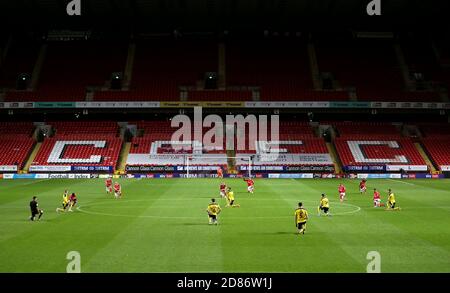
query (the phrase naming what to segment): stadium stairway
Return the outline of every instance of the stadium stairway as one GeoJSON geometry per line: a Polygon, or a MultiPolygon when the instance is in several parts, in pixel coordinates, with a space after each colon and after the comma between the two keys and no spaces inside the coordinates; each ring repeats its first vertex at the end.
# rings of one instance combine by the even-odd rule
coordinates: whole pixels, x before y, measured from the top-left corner
{"type": "Polygon", "coordinates": [[[131,146],[131,142],[127,142],[125,143],[124,143],[119,156],[119,160],[117,166],[118,166],[117,171],[118,173],[123,174],[125,173],[126,164],[129,152],[130,152],[131,146]]]}
{"type": "Polygon", "coordinates": [[[420,143],[416,142],[414,144],[419,153],[422,157],[429,167],[431,172],[432,173],[434,174],[438,172],[438,171],[431,160],[430,159],[426,153],[424,149],[420,143]]]}
{"type": "Polygon", "coordinates": [[[238,172],[236,169],[236,158],[235,160],[236,152],[233,150],[228,150],[226,151],[227,155],[227,172],[230,174],[237,174],[238,172]]]}
{"type": "Polygon", "coordinates": [[[225,63],[226,57],[226,53],[225,44],[221,41],[218,45],[218,88],[221,89],[225,89],[226,87],[226,61],[225,63]]]}
{"type": "Polygon", "coordinates": [[[34,66],[29,87],[29,89],[35,90],[37,87],[44,63],[46,56],[47,48],[47,44],[42,44],[36,62],[34,66]]]}
{"type": "Polygon", "coordinates": [[[340,160],[337,154],[335,147],[333,143],[326,142],[326,145],[332,160],[334,164],[336,174],[342,174],[342,166],[340,162],[340,160]]]}
{"type": "Polygon", "coordinates": [[[136,44],[134,43],[130,43],[128,48],[128,52],[126,62],[124,73],[124,78],[123,85],[124,89],[129,90],[130,84],[131,84],[133,69],[135,57],[136,48],[136,44]]]}
{"type": "Polygon", "coordinates": [[[410,77],[410,71],[405,59],[403,52],[399,43],[395,43],[394,46],[395,54],[396,52],[397,61],[401,71],[403,79],[405,85],[408,90],[412,90],[413,88],[413,83],[410,77]]]}
{"type": "Polygon", "coordinates": [[[25,172],[28,172],[29,168],[33,162],[40,149],[42,145],[42,142],[37,142],[34,147],[23,168],[24,173],[25,172]]]}
{"type": "Polygon", "coordinates": [[[310,41],[307,46],[308,56],[311,71],[311,75],[314,89],[318,90],[322,88],[320,78],[319,80],[320,72],[318,65],[317,58],[317,57],[314,44],[310,41]]]}

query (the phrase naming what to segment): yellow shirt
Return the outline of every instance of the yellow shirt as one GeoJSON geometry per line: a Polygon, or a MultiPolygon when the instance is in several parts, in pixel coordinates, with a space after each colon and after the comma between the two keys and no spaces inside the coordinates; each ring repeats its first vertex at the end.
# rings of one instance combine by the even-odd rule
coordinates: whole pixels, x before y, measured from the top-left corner
{"type": "Polygon", "coordinates": [[[329,208],[329,202],[328,198],[322,198],[320,201],[320,206],[322,207],[329,208]]]}
{"type": "Polygon", "coordinates": [[[393,193],[389,194],[388,201],[388,202],[392,204],[395,203],[395,196],[393,193]]]}
{"type": "Polygon", "coordinates": [[[231,191],[227,193],[228,200],[234,200],[234,193],[235,192],[231,191]]]}
{"type": "Polygon", "coordinates": [[[297,208],[295,211],[295,215],[296,223],[303,223],[307,221],[308,217],[308,213],[305,209],[301,208],[297,208]]]}
{"type": "Polygon", "coordinates": [[[63,204],[67,204],[69,202],[69,198],[68,195],[64,194],[63,197],[63,204]]]}
{"type": "Polygon", "coordinates": [[[221,210],[220,206],[216,203],[210,203],[207,208],[207,210],[208,214],[217,216],[220,212],[221,210]]]}

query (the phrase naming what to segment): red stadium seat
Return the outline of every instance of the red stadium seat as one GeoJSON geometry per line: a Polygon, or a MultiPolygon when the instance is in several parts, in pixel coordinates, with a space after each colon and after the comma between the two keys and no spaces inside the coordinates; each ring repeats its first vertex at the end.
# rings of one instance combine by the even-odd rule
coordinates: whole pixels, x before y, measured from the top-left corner
{"type": "Polygon", "coordinates": [[[31,166],[63,165],[78,166],[109,166],[115,169],[120,153],[122,145],[122,139],[118,137],[118,127],[117,123],[108,121],[100,122],[91,122],[82,121],[78,122],[49,122],[56,130],[56,136],[45,139],[41,147],[31,166]]]}
{"type": "Polygon", "coordinates": [[[0,122],[0,166],[17,166],[19,169],[22,168],[26,160],[30,154],[35,143],[35,140],[31,136],[34,127],[32,123],[24,122],[0,122]]]}
{"type": "Polygon", "coordinates": [[[424,146],[426,150],[430,156],[433,162],[443,171],[450,171],[450,152],[449,154],[450,146],[450,136],[445,137],[436,138],[426,138],[422,140],[424,146]],[[443,166],[446,166],[446,170],[443,170],[443,166]]]}
{"type": "Polygon", "coordinates": [[[242,91],[232,90],[222,91],[206,90],[204,91],[188,91],[188,100],[191,101],[252,101],[252,91],[242,91]]]}
{"type": "Polygon", "coordinates": [[[336,138],[335,143],[336,149],[341,161],[344,166],[365,165],[426,165],[426,163],[412,142],[410,138],[402,138],[396,137],[375,139],[371,138],[353,138],[348,137],[344,138],[336,138]]]}

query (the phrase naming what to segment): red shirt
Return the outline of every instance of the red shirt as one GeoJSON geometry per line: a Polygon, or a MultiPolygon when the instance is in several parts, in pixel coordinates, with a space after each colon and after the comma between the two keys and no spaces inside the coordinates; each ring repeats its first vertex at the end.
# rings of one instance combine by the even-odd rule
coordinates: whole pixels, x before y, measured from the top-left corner
{"type": "Polygon", "coordinates": [[[112,185],[112,179],[108,178],[110,179],[106,179],[105,184],[106,182],[106,186],[108,186],[108,187],[112,185]]]}
{"type": "Polygon", "coordinates": [[[375,190],[373,198],[375,200],[380,199],[380,194],[377,190],[376,192],[375,190]]]}
{"type": "Polygon", "coordinates": [[[220,186],[220,190],[225,190],[226,186],[225,184],[221,184],[220,186]]]}
{"type": "Polygon", "coordinates": [[[115,184],[114,187],[115,191],[120,191],[120,187],[121,189],[120,184],[115,184]]]}
{"type": "Polygon", "coordinates": [[[76,201],[77,199],[76,195],[71,195],[70,197],[70,201],[76,201]]]}
{"type": "Polygon", "coordinates": [[[362,188],[366,186],[366,182],[365,181],[361,181],[360,184],[360,188],[362,188]]]}
{"type": "Polygon", "coordinates": [[[338,190],[340,194],[341,193],[344,193],[346,190],[344,186],[339,186],[338,190]]]}
{"type": "Polygon", "coordinates": [[[245,180],[248,186],[253,186],[254,185],[254,181],[251,179],[247,179],[245,180]]]}

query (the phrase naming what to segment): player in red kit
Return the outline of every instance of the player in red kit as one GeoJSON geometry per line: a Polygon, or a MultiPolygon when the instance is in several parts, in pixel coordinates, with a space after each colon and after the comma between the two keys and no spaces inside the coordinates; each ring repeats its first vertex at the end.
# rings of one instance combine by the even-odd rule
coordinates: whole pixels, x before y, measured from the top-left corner
{"type": "Polygon", "coordinates": [[[343,202],[345,199],[346,193],[346,189],[344,185],[342,184],[340,184],[338,188],[339,195],[340,201],[341,202],[343,202]]]}
{"type": "Polygon", "coordinates": [[[363,178],[359,185],[360,192],[361,194],[366,193],[367,188],[366,185],[366,180],[364,179],[363,178]]]}
{"type": "Polygon", "coordinates": [[[75,193],[72,193],[69,198],[69,212],[72,212],[72,207],[74,207],[76,205],[77,201],[77,197],[75,193]]]}
{"type": "Polygon", "coordinates": [[[254,189],[254,181],[250,178],[245,178],[243,179],[247,184],[247,189],[248,193],[252,193],[253,195],[254,189]]]}
{"type": "Polygon", "coordinates": [[[109,176],[105,181],[106,191],[108,194],[112,193],[112,180],[109,176]]]}
{"type": "Polygon", "coordinates": [[[383,202],[382,204],[381,201],[380,193],[376,190],[378,189],[374,189],[373,200],[375,209],[377,207],[384,206],[383,202]]]}
{"type": "Polygon", "coordinates": [[[217,174],[218,178],[223,178],[223,171],[221,167],[220,166],[217,170],[217,174]]]}
{"type": "Polygon", "coordinates": [[[121,187],[119,183],[117,182],[115,182],[114,185],[114,194],[116,199],[120,198],[122,196],[121,191],[121,187]]]}
{"type": "Polygon", "coordinates": [[[226,189],[227,187],[225,183],[223,181],[220,185],[220,194],[222,198],[225,198],[226,196],[226,189]]]}

